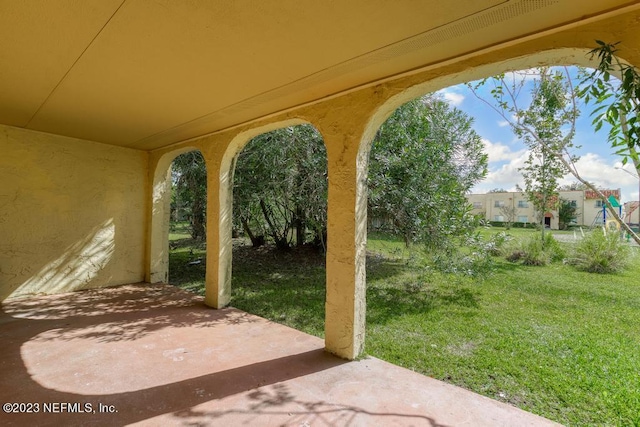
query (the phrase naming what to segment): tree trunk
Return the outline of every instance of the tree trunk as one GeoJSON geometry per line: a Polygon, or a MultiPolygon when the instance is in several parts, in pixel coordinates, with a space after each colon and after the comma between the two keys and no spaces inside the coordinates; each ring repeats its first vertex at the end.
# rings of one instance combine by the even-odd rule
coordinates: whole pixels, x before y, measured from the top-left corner
{"type": "Polygon", "coordinates": [[[284,237],[282,237],[279,235],[269,213],[269,209],[267,208],[266,204],[263,199],[260,199],[260,206],[264,217],[269,227],[272,238],[273,238],[277,248],[283,250],[289,249],[289,245],[286,238],[286,233],[284,237]]]}
{"type": "Polygon", "coordinates": [[[305,225],[304,210],[299,206],[297,206],[295,212],[295,217],[294,222],[296,229],[296,246],[300,246],[304,245],[305,241],[306,228],[305,225]]]}
{"type": "Polygon", "coordinates": [[[262,246],[265,243],[264,236],[255,236],[251,230],[248,223],[247,219],[243,217],[241,217],[241,221],[243,228],[243,229],[250,239],[254,248],[262,246]]]}
{"type": "Polygon", "coordinates": [[[205,239],[204,209],[198,198],[195,198],[192,207],[192,215],[191,219],[192,237],[194,239],[205,239]]]}

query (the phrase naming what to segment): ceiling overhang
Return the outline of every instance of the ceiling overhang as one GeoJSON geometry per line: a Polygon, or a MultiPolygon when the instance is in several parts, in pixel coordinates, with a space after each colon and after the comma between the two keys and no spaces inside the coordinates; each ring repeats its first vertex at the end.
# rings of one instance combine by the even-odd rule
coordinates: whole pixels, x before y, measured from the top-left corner
{"type": "Polygon", "coordinates": [[[403,74],[409,73],[504,43],[603,14],[637,3],[611,0],[483,0],[464,2],[429,0],[359,0],[331,3],[293,0],[239,2],[196,0],[187,2],[168,0],[45,0],[24,2],[0,0],[0,123],[121,146],[150,150],[219,130],[403,74]]]}

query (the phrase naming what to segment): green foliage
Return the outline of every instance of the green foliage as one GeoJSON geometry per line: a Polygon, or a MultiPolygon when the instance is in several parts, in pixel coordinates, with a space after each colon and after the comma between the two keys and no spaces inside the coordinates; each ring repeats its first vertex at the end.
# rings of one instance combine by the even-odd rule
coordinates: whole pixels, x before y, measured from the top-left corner
{"type": "Polygon", "coordinates": [[[446,247],[452,244],[454,239],[468,235],[475,225],[475,220],[464,194],[487,174],[487,159],[480,136],[472,128],[472,119],[435,96],[431,95],[410,102],[402,106],[381,126],[373,142],[370,157],[368,182],[369,192],[369,217],[383,220],[386,231],[402,236],[407,245],[413,242],[420,242],[433,249],[446,247]]]}
{"type": "MultiPolygon", "coordinates": [[[[539,223],[543,225],[544,215],[547,211],[555,209],[558,199],[558,180],[568,172],[578,175],[574,165],[577,157],[569,154],[575,132],[575,121],[579,114],[576,104],[570,77],[567,69],[555,69],[544,67],[536,69],[529,100],[523,102],[521,94],[531,74],[514,72],[509,75],[502,74],[482,81],[478,84],[470,87],[474,94],[496,111],[509,123],[516,136],[522,139],[530,150],[524,167],[519,169],[523,176],[525,186],[524,191],[535,209],[539,223]],[[491,94],[492,100],[485,99],[478,95],[478,89],[487,84],[492,86],[491,94]]],[[[544,242],[545,227],[541,226],[542,242],[544,242]]]]}
{"type": "Polygon", "coordinates": [[[611,145],[622,158],[622,163],[626,164],[629,158],[634,162],[636,169],[640,172],[640,158],[638,154],[640,147],[640,71],[634,66],[623,62],[617,57],[618,43],[606,43],[596,39],[598,46],[590,52],[592,58],[596,56],[599,62],[597,68],[590,74],[585,74],[580,86],[579,95],[587,104],[592,101],[599,106],[592,111],[594,129],[599,131],[605,123],[609,125],[608,140],[611,145]],[[621,80],[610,78],[613,76],[617,77],[621,80]]]}
{"type": "Polygon", "coordinates": [[[564,199],[560,199],[558,210],[559,224],[559,228],[562,230],[567,229],[573,220],[577,216],[578,212],[578,208],[574,205],[568,200],[564,199]]]}
{"type": "Polygon", "coordinates": [[[600,274],[613,273],[622,271],[629,262],[629,247],[623,243],[618,232],[607,231],[597,228],[591,232],[577,244],[569,263],[576,266],[579,270],[600,274]]]}
{"type": "Polygon", "coordinates": [[[492,257],[500,256],[505,254],[505,249],[513,238],[503,231],[490,235],[487,240],[479,233],[475,233],[467,237],[462,246],[456,246],[452,245],[437,251],[425,251],[424,258],[427,262],[427,267],[432,267],[440,273],[472,277],[480,279],[484,279],[494,272],[496,264],[492,257]]]}
{"type": "MultiPolygon", "coordinates": [[[[434,271],[426,273],[414,259],[424,255],[415,247],[406,248],[401,238],[371,233],[367,244],[366,329],[366,350],[367,354],[570,426],[612,425],[633,426],[640,422],[640,388],[636,387],[640,362],[638,325],[640,321],[640,263],[631,263],[627,271],[603,278],[560,263],[534,268],[495,259],[497,269],[478,286],[475,278],[447,275],[434,271]]],[[[234,248],[232,306],[320,337],[324,335],[326,287],[322,256],[298,256],[298,248],[286,253],[246,248],[234,248]]],[[[198,280],[191,276],[177,278],[171,265],[171,282],[204,294],[204,270],[198,280]]],[[[516,239],[525,239],[535,234],[533,230],[513,229],[509,233],[516,239]]],[[[188,263],[189,248],[177,248],[170,253],[170,263],[177,255],[188,263]]],[[[493,229],[481,229],[481,234],[488,238],[495,233],[493,229]]],[[[193,271],[201,266],[186,265],[183,270],[193,271]]],[[[194,250],[194,257],[202,257],[194,250]]]]}
{"type": "Polygon", "coordinates": [[[320,134],[310,125],[300,125],[276,130],[257,136],[250,141],[236,159],[234,178],[234,219],[238,228],[242,228],[256,246],[264,242],[264,235],[269,236],[280,249],[288,249],[296,236],[298,245],[305,243],[308,229],[312,232],[314,241],[324,246],[326,231],[327,159],[324,144],[320,134]]]}
{"type": "Polygon", "coordinates": [[[177,156],[172,163],[172,210],[177,214],[183,211],[189,219],[190,227],[190,232],[193,239],[205,239],[206,195],[207,184],[206,179],[207,174],[205,161],[202,155],[199,151],[192,151],[177,156]]]}
{"type": "Polygon", "coordinates": [[[514,239],[509,234],[504,231],[500,231],[500,232],[493,234],[489,239],[485,249],[490,255],[495,256],[499,256],[504,255],[506,246],[514,239]]]}
{"type": "MultiPolygon", "coordinates": [[[[538,224],[527,222],[528,223],[520,222],[514,222],[510,224],[511,229],[512,228],[537,228],[538,224]]],[[[487,223],[491,226],[498,227],[505,227],[505,222],[501,221],[490,221],[487,223]]]]}
{"type": "MultiPolygon", "coordinates": [[[[581,183],[604,198],[597,188],[581,177],[576,165],[578,158],[572,152],[576,123],[579,112],[577,101],[580,95],[588,102],[591,98],[602,104],[596,111],[607,107],[605,101],[617,94],[615,86],[608,85],[610,73],[617,69],[625,75],[621,87],[638,88],[636,68],[623,66],[613,54],[615,49],[599,41],[600,47],[593,52],[600,52],[601,63],[599,68],[601,77],[596,72],[592,77],[593,83],[583,80],[584,89],[576,90],[567,67],[541,68],[536,71],[534,87],[529,102],[522,105],[522,91],[531,72],[514,72],[508,77],[504,74],[484,80],[474,85],[468,85],[476,97],[498,113],[510,124],[514,132],[529,146],[531,154],[526,165],[522,170],[529,199],[533,202],[542,224],[544,214],[557,199],[554,195],[558,180],[552,177],[570,173],[581,183]],[[487,84],[492,85],[491,98],[480,96],[479,89],[487,84]]],[[[638,116],[639,109],[637,89],[622,91],[615,108],[607,109],[606,121],[613,126],[618,126],[610,140],[614,146],[622,146],[623,162],[629,157],[634,160],[636,166],[640,171],[640,163],[637,152],[638,116]]],[[[615,210],[608,206],[610,213],[639,245],[640,239],[620,218],[615,210]]],[[[602,125],[604,118],[596,126],[596,130],[602,125]]],[[[545,230],[541,227],[543,236],[545,230]]]]}
{"type": "Polygon", "coordinates": [[[549,253],[553,262],[562,261],[566,256],[566,252],[564,248],[555,238],[551,233],[547,233],[545,236],[543,245],[545,250],[549,253]]]}
{"type": "Polygon", "coordinates": [[[512,262],[516,262],[520,261],[523,265],[536,266],[543,266],[548,265],[552,262],[562,260],[565,256],[565,252],[561,245],[557,241],[551,233],[546,233],[543,240],[536,236],[531,236],[527,239],[519,241],[509,248],[506,252],[506,259],[512,262]]]}
{"type": "Polygon", "coordinates": [[[518,137],[522,138],[529,148],[529,154],[524,167],[519,168],[523,175],[527,197],[534,207],[539,216],[538,220],[542,224],[545,212],[556,208],[558,193],[558,181],[567,171],[560,159],[555,153],[561,152],[571,147],[571,140],[573,136],[573,128],[565,134],[564,127],[574,121],[578,114],[577,110],[569,108],[570,100],[568,95],[567,80],[560,71],[553,72],[548,68],[541,68],[539,78],[535,80],[531,93],[532,100],[527,110],[512,111],[520,116],[519,125],[513,128],[518,137]]]}

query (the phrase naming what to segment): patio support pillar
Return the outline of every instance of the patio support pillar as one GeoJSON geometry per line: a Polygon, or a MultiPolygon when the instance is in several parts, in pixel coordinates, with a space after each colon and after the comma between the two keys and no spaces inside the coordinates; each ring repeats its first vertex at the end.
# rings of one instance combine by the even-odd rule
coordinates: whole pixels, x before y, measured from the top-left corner
{"type": "Polygon", "coordinates": [[[328,172],[328,194],[326,276],[325,331],[325,346],[327,351],[345,359],[354,359],[364,350],[366,304],[365,300],[366,278],[365,265],[366,255],[367,211],[367,196],[366,187],[368,156],[371,135],[366,135],[367,124],[372,111],[371,100],[351,103],[351,99],[340,100],[340,105],[331,104],[321,119],[313,120],[322,134],[327,148],[328,172]]]}
{"type": "Polygon", "coordinates": [[[148,196],[149,206],[147,210],[147,222],[149,226],[146,241],[145,268],[145,281],[149,283],[168,283],[169,248],[168,234],[170,225],[171,179],[170,167],[173,161],[178,155],[197,149],[191,145],[163,153],[156,153],[151,155],[149,159],[149,192],[148,196]]]}
{"type": "Polygon", "coordinates": [[[225,307],[230,303],[231,291],[232,245],[232,186],[233,168],[231,162],[225,162],[225,150],[229,141],[221,141],[217,138],[211,137],[205,143],[202,152],[207,164],[207,203],[206,234],[207,248],[205,286],[205,304],[216,309],[225,307]]]}

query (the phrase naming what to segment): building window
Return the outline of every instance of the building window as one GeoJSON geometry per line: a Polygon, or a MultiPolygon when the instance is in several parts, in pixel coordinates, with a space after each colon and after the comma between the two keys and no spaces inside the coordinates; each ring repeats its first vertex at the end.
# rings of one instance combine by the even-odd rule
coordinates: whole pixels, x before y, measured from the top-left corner
{"type": "Polygon", "coordinates": [[[603,207],[603,203],[602,200],[596,200],[595,205],[596,208],[601,208],[603,207]]]}
{"type": "Polygon", "coordinates": [[[501,200],[496,200],[494,203],[494,207],[503,207],[505,206],[505,202],[501,200]]]}
{"type": "Polygon", "coordinates": [[[482,207],[482,202],[473,202],[473,208],[476,209],[481,209],[482,207]]]}
{"type": "Polygon", "coordinates": [[[518,203],[518,208],[528,208],[529,206],[528,201],[523,200],[519,200],[518,203]]]}
{"type": "Polygon", "coordinates": [[[577,207],[577,201],[575,200],[570,200],[569,203],[570,206],[573,207],[577,207]]]}
{"type": "Polygon", "coordinates": [[[529,222],[528,221],[528,216],[526,215],[521,215],[523,216],[518,216],[518,222],[525,223],[529,222]]]}
{"type": "Polygon", "coordinates": [[[495,215],[494,217],[494,221],[499,222],[504,222],[504,216],[500,215],[495,215]]]}

